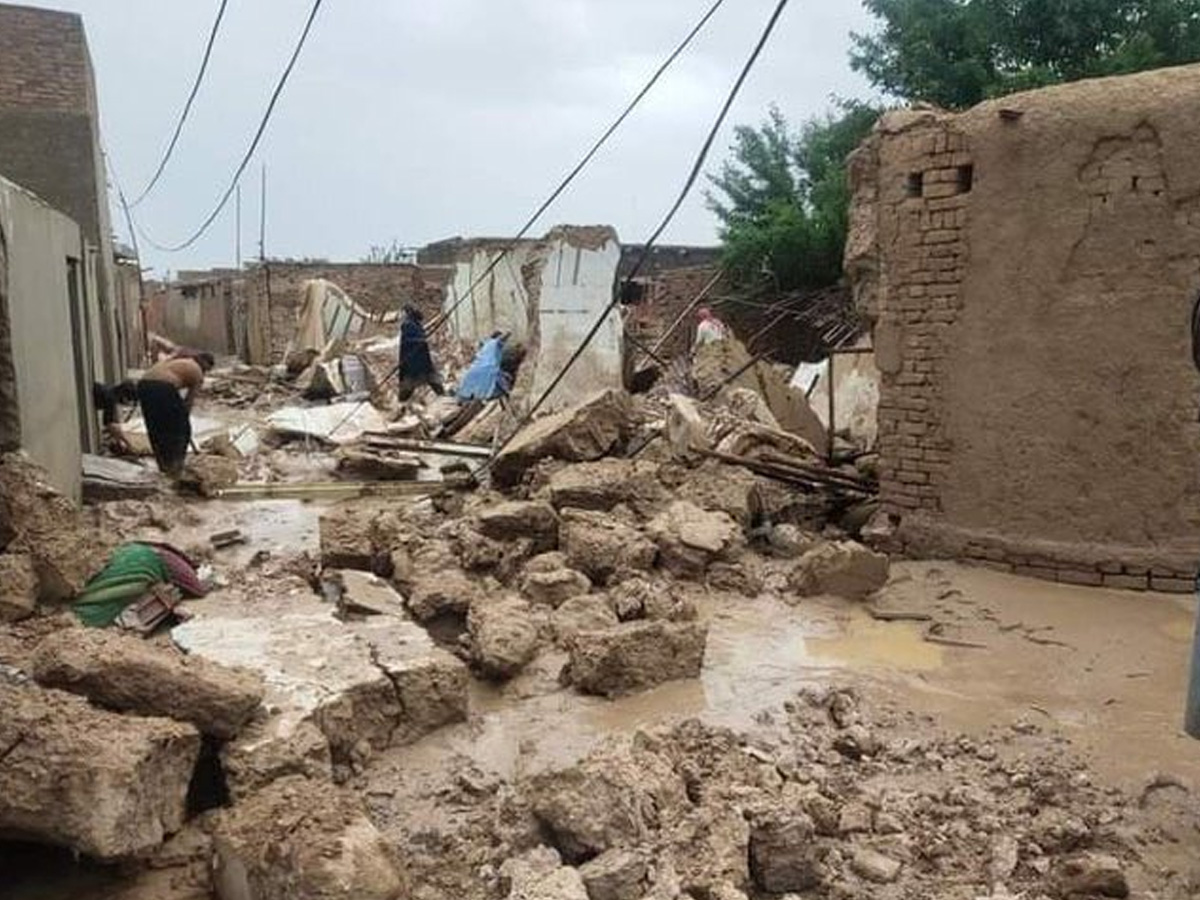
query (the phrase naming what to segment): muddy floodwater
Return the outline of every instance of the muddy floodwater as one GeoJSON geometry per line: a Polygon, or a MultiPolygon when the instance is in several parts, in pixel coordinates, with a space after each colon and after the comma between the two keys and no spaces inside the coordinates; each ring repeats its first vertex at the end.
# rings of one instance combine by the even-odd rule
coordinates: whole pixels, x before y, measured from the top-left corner
{"type": "Polygon", "coordinates": [[[1200,779],[1200,744],[1182,734],[1181,722],[1194,603],[1177,597],[1066,587],[953,565],[905,562],[880,602],[889,608],[930,616],[929,622],[876,621],[861,604],[818,599],[791,606],[767,596],[754,601],[714,593],[702,596],[702,613],[711,623],[705,667],[700,680],[673,682],[641,694],[613,701],[582,697],[559,689],[555,680],[562,657],[544,656],[533,669],[502,689],[480,686],[473,692],[471,721],[440,731],[411,746],[390,751],[373,770],[372,782],[385,783],[400,770],[409,774],[467,761],[501,777],[518,776],[575,760],[607,737],[690,717],[741,729],[751,728],[762,712],[779,706],[804,686],[834,683],[860,686],[903,707],[935,717],[940,727],[978,735],[995,726],[1033,726],[1068,736],[1102,774],[1131,787],[1162,771],[1200,779]],[[936,644],[923,636],[932,621],[952,625],[954,637],[936,644]]]}

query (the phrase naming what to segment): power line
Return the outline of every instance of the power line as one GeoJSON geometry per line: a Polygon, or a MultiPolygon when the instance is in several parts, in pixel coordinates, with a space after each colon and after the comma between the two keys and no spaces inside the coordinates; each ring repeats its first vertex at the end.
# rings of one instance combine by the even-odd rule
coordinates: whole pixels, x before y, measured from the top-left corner
{"type": "Polygon", "coordinates": [[[556,188],[529,218],[520,230],[469,286],[464,294],[430,326],[429,333],[433,334],[448,321],[461,304],[470,298],[475,290],[510,252],[591,160],[611,136],[633,111],[677,58],[689,45],[723,4],[725,0],[715,0],[709,8],[683,40],[665,60],[643,87],[556,188]]]}
{"type": "Polygon", "coordinates": [[[222,0],[208,37],[200,67],[166,150],[151,180],[142,191],[128,206],[135,207],[142,202],[159,181],[175,148],[205,75],[217,35],[228,4],[228,0],[222,0]]]}
{"type": "Polygon", "coordinates": [[[223,195],[215,208],[192,235],[183,242],[172,245],[165,245],[157,242],[142,229],[142,236],[155,248],[164,252],[178,252],[191,246],[206,232],[231,198],[241,177],[252,158],[265,131],[276,104],[306,42],[317,14],[325,0],[315,0],[296,46],[273,92],[262,119],[252,141],[223,195]]]}
{"type": "MultiPolygon", "coordinates": [[[[716,136],[745,81],[764,47],[789,0],[779,0],[759,39],[732,87],[695,160],[691,170],[677,198],[649,239],[645,243],[635,264],[626,277],[624,284],[629,285],[637,274],[648,257],[653,246],[679,210],[698,177],[716,136]]],[[[616,306],[624,291],[618,290],[583,340],[550,384],[524,416],[518,428],[510,435],[509,440],[530,420],[560,383],[594,338],[616,306]]],[[[492,459],[496,458],[508,441],[504,441],[492,459]]]]}

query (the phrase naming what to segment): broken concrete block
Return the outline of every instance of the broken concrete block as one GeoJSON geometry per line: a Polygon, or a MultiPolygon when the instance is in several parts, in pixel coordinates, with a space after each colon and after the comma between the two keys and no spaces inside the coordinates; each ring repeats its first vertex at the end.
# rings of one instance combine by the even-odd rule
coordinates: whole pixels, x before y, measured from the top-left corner
{"type": "Polygon", "coordinates": [[[538,775],[530,781],[526,795],[535,816],[554,845],[568,862],[588,860],[611,849],[637,846],[689,804],[682,778],[663,756],[630,747],[602,750],[567,768],[538,775]]]}
{"type": "Polygon", "coordinates": [[[750,871],[757,886],[770,893],[779,893],[809,891],[819,886],[823,879],[814,839],[814,826],[812,820],[802,812],[778,811],[757,815],[751,825],[749,848],[750,871]]]}
{"type": "Polygon", "coordinates": [[[608,598],[598,593],[574,597],[557,608],[552,615],[551,622],[556,641],[565,647],[576,634],[585,631],[599,630],[615,626],[620,622],[608,598]]]}
{"type": "Polygon", "coordinates": [[[38,595],[38,581],[33,558],[29,553],[2,553],[0,557],[0,622],[15,622],[30,616],[36,611],[38,595]]]}
{"type": "Polygon", "coordinates": [[[522,855],[507,860],[500,866],[499,873],[503,882],[508,884],[508,900],[590,900],[579,870],[572,867],[562,865],[561,858],[555,850],[545,847],[538,847],[522,855]]]}
{"type": "Polygon", "coordinates": [[[293,900],[298,897],[325,900],[394,900],[405,895],[406,887],[381,836],[354,795],[327,782],[290,777],[275,782],[217,816],[213,830],[216,896],[222,900],[293,900]]]}
{"type": "Polygon", "coordinates": [[[404,598],[385,580],[371,573],[355,570],[326,570],[321,577],[323,589],[335,594],[338,613],[342,618],[383,615],[404,619],[409,616],[404,598]]]}
{"type": "Polygon", "coordinates": [[[187,790],[200,752],[200,735],[192,726],[166,719],[123,716],[91,707],[84,699],[61,691],[0,683],[0,831],[12,837],[61,845],[103,860],[132,856],[154,848],[185,823],[187,790]]]}
{"type": "Polygon", "coordinates": [[[538,625],[527,602],[517,596],[505,595],[497,597],[482,597],[472,604],[467,620],[473,659],[487,677],[502,679],[511,678],[533,659],[539,644],[538,625]]]}
{"type": "Polygon", "coordinates": [[[9,536],[2,544],[8,554],[27,553],[32,558],[38,581],[38,600],[47,603],[67,601],[77,594],[91,576],[102,568],[116,539],[88,525],[78,507],[48,484],[48,475],[22,452],[0,453],[0,517],[9,536]]]}
{"type": "Polygon", "coordinates": [[[636,529],[602,513],[572,511],[565,515],[560,530],[560,543],[570,565],[586,574],[596,583],[605,583],[612,574],[621,569],[647,570],[653,566],[658,551],[653,541],[636,529]]]}
{"type": "Polygon", "coordinates": [[[312,722],[301,722],[293,728],[279,729],[279,720],[251,723],[236,739],[224,744],[220,757],[230,796],[237,802],[274,781],[287,776],[298,775],[311,779],[332,780],[333,772],[329,741],[312,722]]]}
{"type": "Polygon", "coordinates": [[[621,622],[642,619],[673,621],[691,621],[697,619],[698,613],[695,604],[689,599],[681,595],[673,583],[669,581],[656,581],[634,574],[628,574],[616,581],[607,591],[610,601],[621,622]]]}
{"type": "Polygon", "coordinates": [[[37,648],[33,662],[33,676],[39,684],[85,696],[95,704],[118,711],[150,716],[161,716],[194,724],[201,732],[224,740],[235,736],[252,717],[262,701],[264,687],[260,676],[247,670],[232,669],[201,658],[191,658],[172,648],[114,632],[84,628],[68,628],[50,634],[37,648]]]}
{"type": "Polygon", "coordinates": [[[592,395],[574,406],[536,420],[519,432],[495,459],[491,472],[493,480],[500,486],[514,486],[538,460],[549,458],[578,462],[596,460],[610,453],[627,437],[630,430],[631,410],[628,395],[620,391],[608,390],[592,395]]]}
{"type": "Polygon", "coordinates": [[[336,619],[329,604],[292,597],[265,597],[250,606],[234,598],[210,597],[189,621],[172,630],[172,640],[190,654],[230,666],[239,666],[261,674],[266,684],[265,704],[271,711],[271,734],[288,739],[302,722],[311,722],[326,736],[335,763],[354,762],[363,752],[408,742],[444,724],[465,718],[467,705],[467,673],[463,663],[436,646],[425,630],[410,620],[380,615],[351,623],[336,619]]]}
{"type": "Polygon", "coordinates": [[[1096,897],[1127,898],[1130,893],[1129,885],[1119,860],[1108,854],[1093,852],[1084,852],[1060,861],[1055,873],[1060,894],[1064,897],[1096,897]]]}
{"type": "Polygon", "coordinates": [[[495,540],[508,541],[520,538],[531,539],[537,552],[554,550],[558,542],[558,517],[553,507],[546,503],[534,501],[509,501],[496,504],[480,511],[476,516],[476,528],[484,536],[495,540]]]}
{"type": "Polygon", "coordinates": [[[642,853],[624,849],[612,849],[601,854],[581,866],[579,870],[590,900],[638,900],[646,894],[649,866],[647,859],[642,853]]]}
{"type": "Polygon", "coordinates": [[[600,460],[563,467],[551,475],[548,488],[551,503],[558,510],[569,508],[596,511],[608,511],[621,504],[627,505],[643,516],[648,514],[665,499],[666,493],[658,477],[658,466],[650,461],[606,458],[600,460]]]}
{"type": "Polygon", "coordinates": [[[743,529],[750,527],[760,504],[758,497],[760,482],[756,476],[742,468],[708,460],[693,470],[687,471],[671,492],[676,500],[689,502],[704,510],[725,512],[743,529]]]}
{"type": "Polygon", "coordinates": [[[697,577],[702,575],[713,560],[727,557],[743,543],[741,529],[733,519],[723,512],[709,512],[685,501],[676,501],[649,523],[646,530],[658,545],[660,566],[680,577],[697,577]]]}
{"type": "Polygon", "coordinates": [[[656,621],[626,622],[608,630],[578,633],[571,644],[569,660],[562,673],[561,679],[584,693],[611,697],[642,690],[667,681],[698,677],[703,664],[707,635],[707,626],[695,622],[675,623],[656,621]]]}
{"type": "Polygon", "coordinates": [[[591,592],[592,582],[585,574],[567,566],[565,553],[551,552],[532,558],[525,565],[521,575],[520,586],[522,593],[533,603],[540,606],[557,607],[570,598],[591,592]]]}
{"type": "Polygon", "coordinates": [[[890,563],[889,558],[852,541],[823,544],[811,550],[798,560],[789,577],[789,586],[802,596],[829,594],[852,599],[862,599],[883,587],[887,582],[890,563]]]}

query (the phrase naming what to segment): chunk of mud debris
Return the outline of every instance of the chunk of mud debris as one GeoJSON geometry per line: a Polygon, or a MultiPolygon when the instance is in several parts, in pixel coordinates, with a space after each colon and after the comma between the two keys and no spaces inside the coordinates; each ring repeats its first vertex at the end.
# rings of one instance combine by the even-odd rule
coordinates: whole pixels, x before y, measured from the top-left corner
{"type": "Polygon", "coordinates": [[[624,622],[642,619],[670,621],[694,621],[698,616],[697,608],[691,600],[682,595],[672,582],[664,580],[654,580],[639,573],[619,573],[607,591],[611,603],[619,619],[624,622]]]}
{"type": "Polygon", "coordinates": [[[178,482],[181,487],[194,491],[205,497],[215,497],[223,490],[237,484],[239,476],[237,460],[219,455],[204,454],[190,457],[178,482]]]}
{"type": "Polygon", "coordinates": [[[697,468],[680,474],[678,483],[671,495],[678,500],[688,502],[704,510],[723,512],[730,516],[743,529],[750,526],[759,502],[756,498],[760,479],[742,468],[708,460],[697,468]]]}
{"type": "Polygon", "coordinates": [[[649,864],[644,854],[626,849],[613,849],[603,853],[581,866],[579,870],[590,900],[639,900],[646,893],[649,864]]]}
{"type": "Polygon", "coordinates": [[[1,553],[0,558],[0,622],[16,622],[33,615],[37,608],[38,590],[38,581],[33,558],[29,553],[1,553]]]}
{"type": "Polygon", "coordinates": [[[522,538],[532,539],[536,552],[554,551],[558,542],[558,517],[553,507],[546,503],[534,501],[508,501],[496,504],[476,514],[476,528],[484,536],[495,540],[506,541],[522,538]]]}
{"type": "Polygon", "coordinates": [[[564,515],[560,533],[561,546],[571,566],[585,573],[596,583],[605,583],[617,570],[649,570],[653,565],[658,551],[652,540],[636,529],[602,513],[573,511],[564,515]]]}
{"type": "Polygon", "coordinates": [[[528,603],[519,597],[511,595],[481,597],[472,604],[467,621],[473,660],[487,677],[498,679],[510,678],[524,668],[535,656],[539,642],[539,629],[528,603]]]}
{"type": "Polygon", "coordinates": [[[1093,852],[1086,852],[1068,858],[1060,862],[1056,872],[1059,891],[1062,897],[1096,897],[1127,898],[1131,892],[1120,862],[1111,855],[1093,852]]]}
{"type": "Polygon", "coordinates": [[[133,856],[154,848],[184,824],[188,788],[200,751],[201,737],[192,726],[167,719],[124,716],[91,707],[83,698],[60,691],[0,684],[0,833],[68,847],[103,861],[133,856]]]}
{"type": "Polygon", "coordinates": [[[323,513],[318,519],[321,560],[323,567],[339,569],[356,569],[372,572],[383,577],[390,577],[392,573],[391,551],[401,543],[400,526],[393,510],[383,505],[360,502],[353,504],[341,504],[323,513]]]}
{"type": "Polygon", "coordinates": [[[325,782],[290,777],[277,781],[216,817],[213,833],[215,895],[222,900],[293,900],[298,897],[325,900],[393,900],[406,895],[405,886],[381,836],[354,795],[325,782]]]}
{"type": "Polygon", "coordinates": [[[232,669],[201,658],[191,658],[170,647],[148,642],[140,638],[96,629],[66,628],[49,635],[38,645],[33,662],[33,676],[39,684],[80,694],[101,707],[148,716],[160,716],[191,723],[203,733],[225,740],[234,737],[253,716],[262,701],[264,688],[261,676],[246,670],[232,669]]]}
{"type": "Polygon", "coordinates": [[[267,596],[248,606],[234,598],[209,598],[190,620],[171,631],[174,642],[191,654],[226,665],[244,667],[262,675],[266,684],[265,704],[271,711],[272,734],[286,739],[301,722],[311,722],[326,736],[335,764],[361,763],[363,754],[412,741],[434,729],[466,718],[468,673],[462,662],[435,646],[425,629],[406,619],[383,615],[345,624],[334,617],[330,606],[315,599],[267,596]]]}
{"type": "Polygon", "coordinates": [[[682,889],[693,896],[710,896],[719,885],[742,886],[749,882],[748,853],[750,828],[738,806],[721,802],[688,811],[669,825],[668,843],[682,889]]]}
{"type": "Polygon", "coordinates": [[[889,884],[895,881],[899,875],[902,868],[902,863],[870,848],[859,848],[854,853],[850,862],[850,869],[857,875],[867,881],[878,884],[889,884]]]}
{"type": "Polygon", "coordinates": [[[708,424],[700,410],[697,400],[678,393],[670,393],[668,397],[668,404],[665,425],[665,432],[672,456],[680,461],[689,461],[699,457],[703,451],[711,450],[713,443],[708,431],[708,424]]]}
{"type": "Polygon", "coordinates": [[[572,641],[568,661],[559,678],[584,693],[612,697],[643,690],[667,681],[698,677],[703,664],[708,626],[695,622],[676,623],[657,621],[626,622],[602,631],[580,632],[572,641]]]}
{"type": "Polygon", "coordinates": [[[648,524],[647,531],[658,545],[660,566],[679,577],[700,577],[714,559],[728,557],[741,543],[741,529],[733,519],[723,512],[708,512],[684,500],[673,503],[648,524]]]}
{"type": "Polygon", "coordinates": [[[251,723],[235,740],[224,745],[220,757],[230,796],[236,801],[248,796],[274,781],[287,776],[299,775],[310,779],[333,780],[333,766],[329,743],[323,733],[311,722],[301,722],[293,728],[280,729],[278,721],[251,723]]]}
{"type": "Polygon", "coordinates": [[[591,580],[580,571],[568,567],[565,554],[558,552],[540,554],[526,562],[520,577],[520,590],[534,605],[557,607],[570,598],[589,593],[592,588],[591,580]]]}
{"type": "Polygon", "coordinates": [[[32,558],[38,582],[38,598],[41,603],[65,602],[79,592],[90,577],[102,567],[115,540],[89,526],[79,508],[50,485],[48,475],[22,452],[0,453],[0,548],[10,554],[26,553],[32,558]]]}
{"type": "Polygon", "coordinates": [[[556,642],[565,647],[574,636],[582,632],[606,629],[617,625],[619,621],[608,598],[600,594],[591,594],[574,597],[561,605],[552,613],[551,622],[556,642]]]}
{"type": "Polygon", "coordinates": [[[813,890],[822,884],[824,877],[814,836],[814,823],[808,816],[798,811],[774,810],[757,814],[752,820],[749,839],[749,855],[750,871],[756,886],[770,893],[782,893],[813,890]]]}
{"type": "Polygon", "coordinates": [[[512,858],[502,864],[499,871],[502,881],[509,885],[507,897],[511,900],[590,900],[579,870],[562,864],[559,854],[551,848],[539,847],[521,856],[512,858]]]}
{"type": "Polygon", "coordinates": [[[568,862],[578,863],[590,860],[612,849],[635,847],[650,838],[663,824],[681,813],[688,803],[683,781],[669,762],[659,755],[632,746],[599,750],[572,767],[535,776],[528,784],[526,795],[534,814],[553,844],[568,862]]]}
{"type": "Polygon", "coordinates": [[[336,454],[336,472],[344,478],[371,481],[412,481],[417,479],[424,464],[420,457],[412,454],[393,452],[376,452],[355,448],[345,447],[339,449],[336,454]]]}
{"type": "Polygon", "coordinates": [[[550,458],[579,462],[596,460],[607,455],[627,438],[631,430],[631,407],[628,395],[620,391],[608,390],[592,395],[574,406],[534,421],[515,436],[509,444],[495,459],[491,472],[493,480],[502,487],[515,485],[532,466],[541,459],[550,458]]]}
{"type": "Polygon", "coordinates": [[[407,603],[408,610],[417,621],[426,623],[445,616],[465,619],[468,611],[475,602],[483,596],[481,588],[457,567],[452,566],[445,569],[422,570],[414,577],[407,603]]]}
{"type": "Polygon", "coordinates": [[[650,461],[607,458],[596,461],[563,467],[551,475],[548,487],[550,501],[557,510],[569,508],[596,511],[608,511],[621,504],[627,505],[641,515],[647,515],[665,499],[666,493],[658,477],[658,466],[650,461]]]}
{"type": "Polygon", "coordinates": [[[789,577],[789,586],[803,597],[824,594],[839,596],[849,599],[863,599],[883,587],[887,582],[890,563],[889,558],[852,541],[823,544],[811,550],[798,560],[789,577]]]}

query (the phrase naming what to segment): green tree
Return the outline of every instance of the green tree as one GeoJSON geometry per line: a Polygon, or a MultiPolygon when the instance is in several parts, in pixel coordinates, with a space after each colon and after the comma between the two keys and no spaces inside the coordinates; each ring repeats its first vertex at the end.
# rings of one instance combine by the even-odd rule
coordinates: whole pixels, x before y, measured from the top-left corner
{"type": "Polygon", "coordinates": [[[752,282],[768,276],[782,289],[823,287],[835,283],[841,275],[841,263],[848,222],[849,193],[844,160],[870,131],[880,111],[862,103],[842,102],[837,112],[808,122],[795,134],[776,107],[760,127],[738,126],[729,158],[717,174],[708,177],[714,189],[707,193],[708,206],[720,218],[725,266],[739,282],[752,282]]]}
{"type": "Polygon", "coordinates": [[[1200,60],[1200,0],[863,0],[866,7],[881,23],[874,35],[854,34],[851,64],[877,87],[905,100],[933,102],[948,108],[964,108],[996,95],[1093,76],[1125,73],[1200,60]]]}

